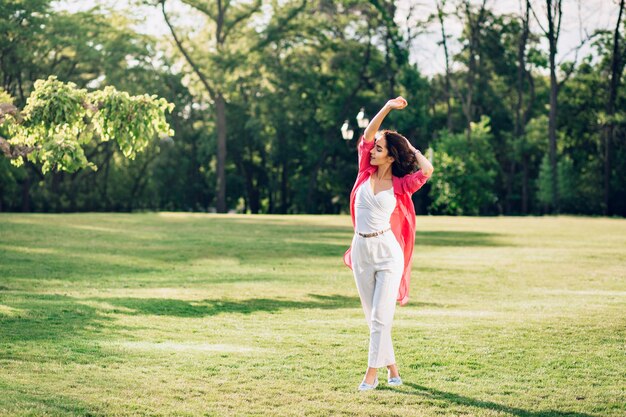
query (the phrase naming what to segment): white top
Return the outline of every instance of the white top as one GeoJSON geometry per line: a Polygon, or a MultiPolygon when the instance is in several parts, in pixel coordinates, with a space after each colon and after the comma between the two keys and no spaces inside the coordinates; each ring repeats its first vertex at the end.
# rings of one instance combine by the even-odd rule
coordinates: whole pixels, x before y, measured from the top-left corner
{"type": "Polygon", "coordinates": [[[361,185],[357,190],[355,198],[355,215],[356,231],[359,233],[371,233],[384,230],[390,227],[390,218],[396,206],[396,199],[394,194],[393,187],[387,190],[382,191],[375,195],[372,188],[370,178],[361,185]]]}

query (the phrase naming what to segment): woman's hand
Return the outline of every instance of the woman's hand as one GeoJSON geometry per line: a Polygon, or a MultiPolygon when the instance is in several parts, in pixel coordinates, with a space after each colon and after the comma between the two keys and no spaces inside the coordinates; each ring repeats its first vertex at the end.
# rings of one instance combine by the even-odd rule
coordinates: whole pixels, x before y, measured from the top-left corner
{"type": "Polygon", "coordinates": [[[407,102],[403,97],[399,96],[394,99],[389,100],[385,105],[391,109],[395,109],[398,110],[402,109],[406,107],[408,103],[407,102]]]}
{"type": "Polygon", "coordinates": [[[382,123],[382,122],[389,112],[394,109],[402,109],[407,106],[407,101],[403,97],[399,96],[397,98],[389,100],[370,122],[364,132],[364,142],[370,142],[375,139],[375,135],[382,123]]]}

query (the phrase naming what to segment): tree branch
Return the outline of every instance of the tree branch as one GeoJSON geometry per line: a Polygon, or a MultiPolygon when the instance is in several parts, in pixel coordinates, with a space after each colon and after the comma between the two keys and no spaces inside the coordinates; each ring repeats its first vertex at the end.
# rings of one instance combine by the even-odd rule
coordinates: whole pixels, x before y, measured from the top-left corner
{"type": "Polygon", "coordinates": [[[290,10],[284,18],[277,17],[277,21],[278,21],[277,25],[273,27],[269,25],[263,40],[262,38],[254,48],[258,50],[263,48],[269,44],[275,36],[280,35],[282,31],[286,30],[286,28],[292,19],[293,19],[302,11],[306,8],[308,0],[302,0],[302,3],[298,6],[290,10]]]}
{"type": "Polygon", "coordinates": [[[16,159],[20,157],[24,157],[32,152],[37,148],[21,145],[12,145],[4,138],[0,135],[0,149],[5,156],[10,159],[16,159]]]}
{"type": "Polygon", "coordinates": [[[530,9],[538,25],[543,32],[547,35],[548,31],[542,26],[540,21],[531,4],[530,7],[530,9]]]}
{"type": "Polygon", "coordinates": [[[18,109],[13,105],[9,103],[0,103],[0,124],[1,124],[5,121],[6,115],[10,115],[13,116],[20,124],[23,120],[23,119],[18,109]]]}
{"type": "Polygon", "coordinates": [[[216,19],[214,13],[212,13],[209,9],[209,8],[203,6],[199,3],[196,1],[189,0],[185,0],[182,2],[194,8],[203,13],[207,16],[212,20],[215,21],[216,19]]]}
{"type": "MultiPolygon", "coordinates": [[[[562,0],[555,0],[557,8],[558,16],[557,26],[555,34],[555,44],[558,43],[558,39],[559,39],[562,20],[562,0]]],[[[555,18],[557,17],[556,15],[555,18]]]]}
{"type": "Polygon", "coordinates": [[[242,21],[250,17],[259,10],[262,4],[262,0],[256,0],[255,4],[251,5],[249,9],[243,11],[230,22],[224,24],[224,28],[222,37],[222,41],[225,41],[228,35],[233,28],[242,21]]]}
{"type": "Polygon", "coordinates": [[[575,51],[575,54],[572,67],[567,71],[565,72],[565,76],[558,84],[558,88],[562,88],[560,87],[567,82],[574,70],[578,59],[578,54],[581,48],[588,42],[601,33],[596,31],[593,35],[588,35],[586,39],[583,39],[580,44],[572,49],[566,53],[561,61],[557,65],[561,66],[564,61],[566,56],[570,54],[573,51],[575,51]]]}
{"type": "Polygon", "coordinates": [[[165,0],[160,0],[161,7],[164,18],[166,23],[169,28],[171,33],[178,48],[184,56],[187,61],[191,66],[193,70],[199,78],[201,82],[204,86],[208,92],[212,100],[215,100],[216,96],[214,91],[209,84],[206,78],[202,73],[183,46],[181,42],[175,32],[173,27],[170,22],[165,10],[165,0]]]}

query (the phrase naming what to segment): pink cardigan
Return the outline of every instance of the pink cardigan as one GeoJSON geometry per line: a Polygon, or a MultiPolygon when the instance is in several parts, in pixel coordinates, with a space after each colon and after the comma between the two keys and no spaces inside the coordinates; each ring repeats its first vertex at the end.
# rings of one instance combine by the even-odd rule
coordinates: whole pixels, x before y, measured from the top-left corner
{"type": "MultiPolygon", "coordinates": [[[[396,200],[396,206],[390,220],[392,230],[404,253],[404,269],[397,298],[400,305],[405,305],[408,301],[411,268],[415,234],[415,210],[410,196],[422,187],[429,178],[423,174],[420,169],[416,172],[402,177],[393,177],[393,187],[396,200]]],[[[355,226],[355,199],[356,191],[360,185],[369,179],[372,173],[376,172],[377,167],[370,164],[370,152],[376,141],[365,142],[363,135],[358,146],[359,169],[356,181],[350,195],[350,208],[353,227],[355,226]]],[[[351,252],[351,246],[344,254],[344,263],[352,269],[351,252]]]]}

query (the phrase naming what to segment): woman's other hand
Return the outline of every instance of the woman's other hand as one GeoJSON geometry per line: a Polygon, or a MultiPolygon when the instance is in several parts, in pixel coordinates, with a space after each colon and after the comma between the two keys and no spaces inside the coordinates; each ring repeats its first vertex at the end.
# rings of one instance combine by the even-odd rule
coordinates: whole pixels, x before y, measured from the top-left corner
{"type": "Polygon", "coordinates": [[[403,97],[399,96],[394,99],[392,99],[387,102],[387,106],[392,109],[400,110],[406,107],[408,103],[407,102],[403,97]]]}

